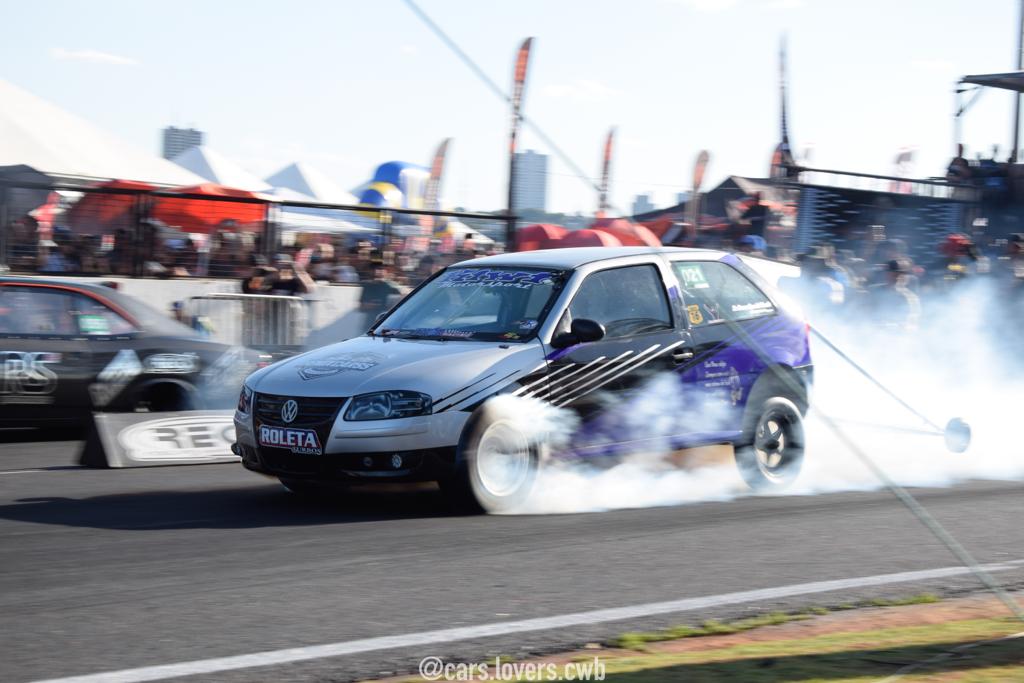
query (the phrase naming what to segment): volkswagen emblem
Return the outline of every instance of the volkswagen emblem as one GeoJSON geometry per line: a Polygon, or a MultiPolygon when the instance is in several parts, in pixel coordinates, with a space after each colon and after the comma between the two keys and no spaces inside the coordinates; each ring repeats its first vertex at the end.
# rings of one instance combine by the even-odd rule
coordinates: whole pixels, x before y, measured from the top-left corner
{"type": "Polygon", "coordinates": [[[280,413],[281,419],[286,423],[290,423],[294,421],[298,414],[298,405],[295,400],[289,399],[283,403],[280,413]]]}

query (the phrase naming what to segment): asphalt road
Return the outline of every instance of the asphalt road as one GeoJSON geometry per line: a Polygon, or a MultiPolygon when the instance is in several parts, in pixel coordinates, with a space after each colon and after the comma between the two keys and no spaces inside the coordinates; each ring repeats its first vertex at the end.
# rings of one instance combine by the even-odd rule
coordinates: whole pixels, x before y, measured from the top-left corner
{"type": "MultiPolygon", "coordinates": [[[[0,680],[29,681],[516,620],[819,581],[953,566],[958,563],[886,492],[746,498],[732,502],[578,515],[498,517],[452,515],[435,491],[363,494],[332,504],[305,504],[275,484],[231,464],[110,471],[84,470],[73,465],[77,442],[0,443],[0,680]]],[[[190,680],[349,680],[385,672],[413,671],[423,655],[474,658],[572,646],[631,630],[813,604],[835,604],[871,595],[905,595],[926,590],[962,592],[978,589],[973,577],[960,576],[764,600],[511,635],[378,650],[288,664],[205,673],[190,680]]],[[[984,563],[1024,559],[1024,483],[975,482],[950,489],[918,489],[916,497],[984,563]]],[[[1024,585],[1024,567],[995,574],[999,582],[1024,585]]]]}

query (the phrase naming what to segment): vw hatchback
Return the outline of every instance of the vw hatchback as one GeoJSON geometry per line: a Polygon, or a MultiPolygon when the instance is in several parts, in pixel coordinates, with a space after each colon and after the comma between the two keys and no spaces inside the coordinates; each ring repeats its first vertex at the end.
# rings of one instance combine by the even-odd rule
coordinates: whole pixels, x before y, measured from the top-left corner
{"type": "Polygon", "coordinates": [[[247,469],[277,477],[293,492],[312,492],[349,483],[436,481],[451,495],[494,513],[509,509],[527,496],[539,467],[552,458],[583,459],[598,464],[654,447],[675,449],[712,444],[733,444],[740,473],[752,488],[785,486],[799,473],[804,449],[803,421],[812,373],[806,324],[759,275],[735,255],[715,251],[673,248],[578,248],[515,253],[462,262],[445,269],[412,292],[361,336],[311,351],[257,371],[244,382],[235,416],[236,450],[247,469]],[[546,433],[508,415],[517,400],[572,413],[573,434],[554,447],[546,433]],[[656,413],[648,429],[629,418],[653,409],[656,413]]]}

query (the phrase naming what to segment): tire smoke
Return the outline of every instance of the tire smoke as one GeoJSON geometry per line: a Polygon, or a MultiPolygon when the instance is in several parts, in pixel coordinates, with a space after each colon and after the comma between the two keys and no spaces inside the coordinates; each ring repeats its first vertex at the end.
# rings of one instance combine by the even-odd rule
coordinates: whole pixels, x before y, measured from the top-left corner
{"type": "MultiPolygon", "coordinates": [[[[672,373],[656,377],[628,404],[605,395],[605,407],[620,417],[614,422],[617,441],[643,444],[638,452],[611,463],[608,458],[580,458],[568,461],[550,460],[540,471],[530,497],[513,514],[572,513],[729,500],[748,495],[810,495],[879,489],[881,484],[815,415],[824,412],[900,486],[948,487],[973,479],[1024,480],[1024,449],[1019,434],[1024,383],[1024,367],[1019,346],[1020,321],[1009,321],[995,313],[1004,310],[1000,289],[990,282],[960,283],[955,290],[932,302],[920,328],[912,333],[882,329],[870,318],[818,320],[821,330],[894,393],[940,426],[956,415],[970,423],[975,438],[964,454],[947,452],[941,435],[928,434],[920,420],[872,385],[830,349],[812,339],[815,380],[810,412],[805,421],[807,448],[802,473],[786,490],[755,494],[741,481],[729,447],[720,448],[713,458],[693,451],[672,452],[668,438],[720,420],[722,407],[717,403],[675,413],[671,407],[684,405],[686,388],[672,373]]],[[[601,442],[579,427],[574,413],[542,403],[522,410],[524,424],[541,426],[563,448],[583,452],[601,442]]]]}

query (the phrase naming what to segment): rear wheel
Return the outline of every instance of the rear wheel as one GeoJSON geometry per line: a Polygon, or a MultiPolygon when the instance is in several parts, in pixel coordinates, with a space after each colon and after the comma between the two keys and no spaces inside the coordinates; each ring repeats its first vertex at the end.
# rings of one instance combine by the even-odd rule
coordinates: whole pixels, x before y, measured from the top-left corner
{"type": "Polygon", "coordinates": [[[736,462],[741,475],[749,486],[755,490],[781,489],[792,483],[798,476],[803,462],[805,441],[802,415],[796,404],[788,398],[774,395],[758,405],[748,403],[749,431],[745,429],[746,438],[743,444],[737,445],[735,452],[736,462]]]}

